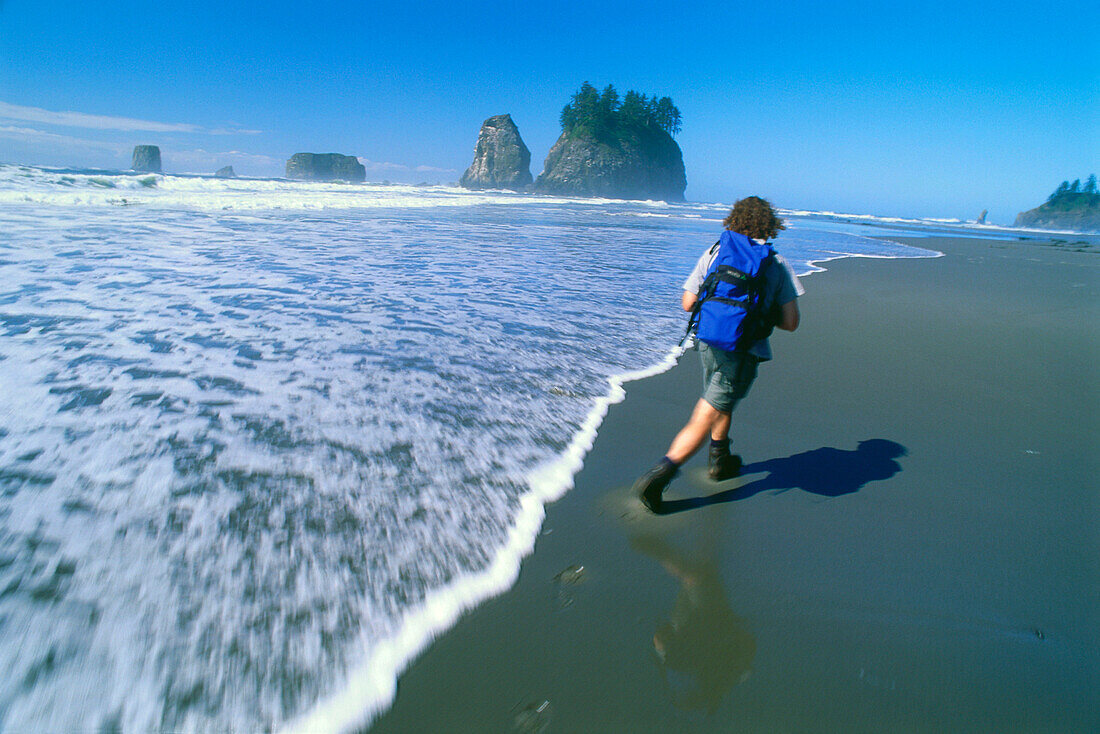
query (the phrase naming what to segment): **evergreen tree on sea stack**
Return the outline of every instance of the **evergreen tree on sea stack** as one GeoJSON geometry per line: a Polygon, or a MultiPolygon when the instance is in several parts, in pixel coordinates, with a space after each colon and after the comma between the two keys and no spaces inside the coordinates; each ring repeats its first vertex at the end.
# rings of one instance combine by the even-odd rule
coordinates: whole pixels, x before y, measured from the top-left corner
{"type": "Polygon", "coordinates": [[[609,85],[600,93],[588,82],[584,82],[579,90],[561,112],[560,119],[563,132],[573,135],[591,134],[606,139],[614,139],[616,132],[636,126],[660,129],[673,136],[679,133],[681,128],[681,113],[669,97],[648,97],[633,90],[627,92],[621,101],[613,85],[609,85]]]}
{"type": "Polygon", "coordinates": [[[680,111],[669,97],[646,96],[631,89],[621,99],[614,86],[609,84],[601,91],[585,81],[560,113],[561,135],[547,156],[543,173],[536,182],[535,189],[543,193],[639,199],[683,200],[686,181],[681,150],[673,138],[681,129],[682,119],[680,111]]]}

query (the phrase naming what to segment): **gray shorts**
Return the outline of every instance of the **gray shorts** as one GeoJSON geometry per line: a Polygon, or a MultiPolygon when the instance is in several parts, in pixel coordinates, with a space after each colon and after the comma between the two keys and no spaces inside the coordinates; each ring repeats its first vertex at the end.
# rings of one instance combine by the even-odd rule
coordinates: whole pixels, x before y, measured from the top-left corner
{"type": "Polygon", "coordinates": [[[704,389],[702,398],[719,412],[731,413],[736,405],[747,393],[756,376],[759,360],[752,355],[729,352],[712,347],[700,341],[696,343],[704,369],[704,389]]]}

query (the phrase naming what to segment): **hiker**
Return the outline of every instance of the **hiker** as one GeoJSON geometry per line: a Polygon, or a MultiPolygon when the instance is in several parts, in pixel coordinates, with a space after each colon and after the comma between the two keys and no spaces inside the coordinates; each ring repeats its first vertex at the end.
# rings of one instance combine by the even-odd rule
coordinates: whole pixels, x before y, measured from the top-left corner
{"type": "Polygon", "coordinates": [[[704,390],[687,424],[680,431],[659,463],[636,481],[634,488],[648,509],[659,514],[662,494],[681,466],[710,437],[708,476],[718,481],[739,475],[742,458],[729,452],[729,433],[733,408],[746,395],[756,375],[758,363],[772,359],[768,336],[774,327],[793,332],[801,320],[796,298],[805,291],[785,260],[766,243],[785,227],[768,201],[754,195],[737,201],[723,222],[725,230],[720,241],[703,253],[683,286],[682,309],[693,314],[688,331],[695,329],[697,346],[703,366],[704,390]]]}

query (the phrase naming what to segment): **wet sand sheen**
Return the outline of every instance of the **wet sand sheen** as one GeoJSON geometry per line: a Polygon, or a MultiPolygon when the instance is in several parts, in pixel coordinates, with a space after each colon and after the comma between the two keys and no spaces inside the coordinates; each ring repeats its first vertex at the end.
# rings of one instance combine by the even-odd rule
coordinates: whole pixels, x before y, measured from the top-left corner
{"type": "Polygon", "coordinates": [[[1100,399],[1093,380],[1100,347],[1100,257],[1027,242],[921,238],[912,243],[946,252],[937,260],[842,260],[806,280],[802,328],[773,338],[775,354],[734,416],[733,443],[748,465],[742,478],[718,484],[706,480],[702,455],[690,462],[667,493],[673,514],[648,515],[628,490],[634,478],[661,455],[698,395],[700,376],[694,351],[669,373],[627,385],[627,400],[611,409],[571,493],[549,508],[542,535],[513,590],[473,611],[430,647],[401,678],[395,703],[370,731],[702,731],[1095,730],[1100,724],[1100,598],[1100,503],[1095,492],[1100,399]]]}

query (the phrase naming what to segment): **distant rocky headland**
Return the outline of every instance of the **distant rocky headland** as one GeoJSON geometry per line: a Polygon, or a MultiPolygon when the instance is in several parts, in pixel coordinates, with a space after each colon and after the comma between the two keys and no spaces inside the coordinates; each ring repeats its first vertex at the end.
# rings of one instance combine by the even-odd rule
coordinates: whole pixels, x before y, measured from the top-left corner
{"type": "Polygon", "coordinates": [[[1079,179],[1071,183],[1064,181],[1051,195],[1046,202],[1037,207],[1019,214],[1016,219],[1015,226],[1061,229],[1076,231],[1100,231],[1100,194],[1097,190],[1096,175],[1091,175],[1083,186],[1079,179]]]}
{"type": "Polygon", "coordinates": [[[483,189],[490,188],[523,190],[532,183],[530,164],[531,155],[510,115],[504,114],[491,117],[485,120],[479,133],[473,161],[460,180],[460,186],[471,189],[483,189]]]}
{"type": "Polygon", "coordinates": [[[306,153],[295,153],[286,163],[286,178],[315,181],[334,181],[363,182],[366,177],[366,170],[356,157],[332,153],[324,154],[306,153]]]}
{"type": "MultiPolygon", "coordinates": [[[[673,136],[680,130],[681,114],[669,97],[649,97],[631,90],[622,99],[610,84],[601,93],[586,81],[562,111],[560,118],[562,133],[546,157],[543,172],[531,188],[539,193],[631,199],[683,200],[686,182],[682,153],[673,136]]],[[[497,115],[486,120],[480,131],[473,162],[459,183],[466,188],[500,188],[523,189],[530,186],[529,154],[510,115],[497,115]]]]}

